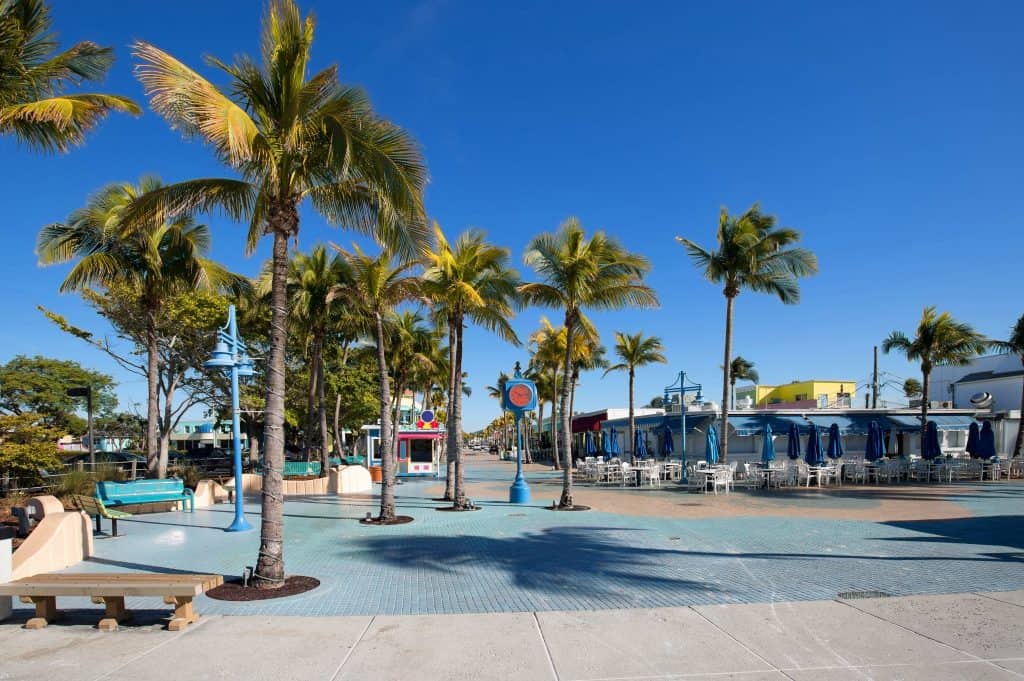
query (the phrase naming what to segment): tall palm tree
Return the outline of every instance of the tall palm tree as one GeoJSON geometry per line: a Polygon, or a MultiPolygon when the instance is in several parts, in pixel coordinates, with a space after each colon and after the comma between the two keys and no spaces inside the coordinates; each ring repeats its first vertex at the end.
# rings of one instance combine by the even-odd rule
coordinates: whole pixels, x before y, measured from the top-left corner
{"type": "Polygon", "coordinates": [[[128,98],[114,95],[90,93],[67,94],[68,88],[103,79],[113,62],[113,50],[85,40],[59,52],[49,7],[43,0],[0,0],[0,134],[10,134],[35,150],[63,152],[83,142],[86,135],[112,110],[139,115],[141,111],[137,104],[128,98]]]}
{"type": "Polygon", "coordinates": [[[754,363],[738,355],[731,361],[730,372],[730,409],[736,410],[735,387],[738,380],[746,380],[755,383],[759,382],[759,375],[757,371],[754,367],[754,363]]]}
{"type": "MultiPolygon", "coordinates": [[[[560,369],[565,352],[565,328],[556,329],[546,318],[541,317],[541,328],[530,336],[529,341],[532,351],[530,362],[530,370],[537,375],[538,403],[542,406],[541,395],[552,404],[551,431],[552,461],[555,470],[560,469],[558,441],[558,419],[555,411],[561,387],[560,369]],[[545,376],[542,381],[538,376],[545,376]]],[[[543,429],[543,411],[541,410],[541,426],[543,429]]]]}
{"type": "Polygon", "coordinates": [[[563,310],[566,333],[566,343],[562,366],[564,379],[559,395],[564,463],[562,492],[559,507],[564,509],[573,508],[572,486],[571,419],[569,400],[576,338],[589,323],[584,315],[584,309],[610,310],[626,307],[655,307],[658,303],[654,290],[642,283],[642,276],[651,268],[646,258],[628,251],[603,232],[597,231],[589,239],[577,218],[568,218],[555,233],[545,233],[533,238],[523,259],[541,276],[542,281],[523,284],[519,289],[526,302],[563,310]]]}
{"type": "Polygon", "coordinates": [[[667,359],[663,353],[664,347],[660,338],[654,336],[644,337],[642,333],[630,334],[616,332],[615,354],[621,361],[609,367],[604,372],[605,377],[612,371],[628,371],[629,411],[628,420],[630,448],[635,462],[635,451],[636,433],[634,404],[635,400],[635,373],[637,368],[656,363],[667,363],[667,359]]]}
{"type": "Polygon", "coordinates": [[[893,331],[882,343],[883,352],[887,354],[895,350],[904,355],[908,361],[919,362],[922,374],[921,395],[921,439],[922,447],[925,440],[929,402],[930,374],[935,365],[965,366],[973,358],[985,350],[991,344],[968,324],[956,321],[947,311],[939,314],[934,306],[925,307],[913,339],[898,331],[893,331]]]}
{"type": "Polygon", "coordinates": [[[575,414],[575,396],[579,383],[581,372],[606,369],[610,364],[606,358],[607,350],[605,346],[601,344],[595,328],[592,335],[585,325],[576,340],[573,353],[573,366],[570,389],[569,406],[570,415],[575,414]]]}
{"type": "Polygon", "coordinates": [[[206,225],[197,224],[187,215],[168,218],[159,212],[152,214],[149,220],[132,229],[123,225],[122,216],[142,197],[161,188],[160,179],[144,176],[138,184],[111,183],[89,198],[85,206],[73,212],[65,222],[47,225],[38,234],[37,249],[40,263],[46,265],[78,260],[61,285],[62,292],[124,284],[137,291],[140,311],[145,319],[145,344],[147,356],[147,427],[146,442],[148,475],[165,478],[168,452],[160,452],[159,421],[159,340],[158,325],[165,298],[176,292],[216,289],[233,283],[234,277],[222,266],[206,257],[210,246],[210,232],[206,225]]]}
{"type": "Polygon", "coordinates": [[[261,540],[254,578],[257,586],[274,589],[284,581],[282,479],[284,444],[285,357],[288,315],[287,286],[288,240],[299,235],[299,207],[306,199],[327,222],[371,235],[394,252],[413,258],[424,250],[430,235],[423,218],[422,191],[427,175],[420,152],[408,133],[376,115],[361,89],[340,85],[336,65],[308,75],[315,23],[311,15],[303,17],[293,0],[271,0],[263,24],[261,63],[243,55],[229,63],[210,57],[206,62],[228,76],[227,86],[221,89],[177,59],[147,42],[135,42],[134,51],[141,63],[136,71],[155,111],[186,136],[200,138],[238,178],[192,179],[167,187],[152,199],[172,211],[221,209],[234,219],[249,221],[248,246],[250,252],[264,234],[272,235],[271,331],[264,427],[265,439],[261,540]]]}
{"type": "Polygon", "coordinates": [[[386,331],[388,318],[394,314],[394,308],[401,303],[418,298],[421,294],[422,281],[408,272],[418,264],[413,260],[401,261],[386,249],[374,256],[365,253],[356,245],[351,252],[336,247],[351,269],[351,283],[333,288],[330,298],[344,297],[348,305],[357,307],[366,313],[372,320],[377,359],[380,396],[380,444],[382,476],[381,502],[378,522],[385,524],[396,519],[395,497],[396,462],[392,435],[392,396],[388,363],[388,344],[390,340],[386,331]]]}
{"type": "MultiPolygon", "coordinates": [[[[1007,341],[992,341],[992,345],[1000,350],[1017,355],[1024,365],[1024,315],[1022,315],[1015,324],[1007,341]]],[[[1019,423],[1012,456],[1017,457],[1024,456],[1024,384],[1022,384],[1022,392],[1020,409],[1022,417],[1019,423]]]]}
{"type": "Polygon", "coordinates": [[[785,304],[797,304],[800,294],[798,279],[817,272],[817,257],[807,249],[790,247],[800,240],[800,232],[789,228],[776,227],[776,218],[761,212],[757,203],[738,217],[730,216],[725,207],[721,208],[717,236],[717,249],[706,249],[688,239],[676,237],[683,245],[696,266],[710,282],[723,285],[726,307],[722,394],[721,458],[724,462],[728,456],[728,418],[732,360],[733,311],[735,298],[745,289],[775,295],[785,304]]]}
{"type": "Polygon", "coordinates": [[[519,274],[508,266],[510,250],[487,243],[485,232],[472,228],[462,233],[453,244],[449,242],[439,225],[434,222],[435,248],[424,257],[424,292],[433,304],[435,315],[443,319],[448,330],[451,378],[447,430],[447,455],[454,465],[454,508],[469,508],[465,493],[462,460],[462,384],[464,345],[464,328],[467,321],[477,324],[516,346],[520,342],[509,322],[517,306],[519,274]]]}

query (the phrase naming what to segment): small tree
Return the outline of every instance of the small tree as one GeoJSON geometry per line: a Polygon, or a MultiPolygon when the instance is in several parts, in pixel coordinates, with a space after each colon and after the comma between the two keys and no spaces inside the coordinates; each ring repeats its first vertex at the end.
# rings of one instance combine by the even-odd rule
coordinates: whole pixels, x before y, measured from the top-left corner
{"type": "Polygon", "coordinates": [[[735,387],[738,380],[747,380],[756,383],[759,381],[759,375],[754,367],[754,363],[740,356],[736,356],[731,362],[730,375],[730,408],[735,410],[736,406],[735,387]]]}
{"type": "Polygon", "coordinates": [[[10,477],[24,485],[38,484],[41,480],[40,469],[51,469],[60,465],[57,453],[56,441],[62,434],[61,430],[46,424],[46,420],[41,414],[27,412],[18,414],[0,414],[0,478],[10,477]]]}
{"type": "Polygon", "coordinates": [[[616,332],[615,354],[622,361],[610,367],[604,372],[604,376],[613,371],[626,371],[628,375],[628,395],[629,415],[628,413],[630,451],[634,462],[636,458],[635,446],[636,434],[634,401],[635,395],[635,373],[637,368],[656,363],[668,363],[663,353],[663,345],[660,338],[653,336],[644,338],[641,332],[633,335],[616,332]]]}
{"type": "Polygon", "coordinates": [[[905,397],[910,399],[922,396],[922,386],[920,381],[912,377],[905,380],[902,387],[905,397]]]}

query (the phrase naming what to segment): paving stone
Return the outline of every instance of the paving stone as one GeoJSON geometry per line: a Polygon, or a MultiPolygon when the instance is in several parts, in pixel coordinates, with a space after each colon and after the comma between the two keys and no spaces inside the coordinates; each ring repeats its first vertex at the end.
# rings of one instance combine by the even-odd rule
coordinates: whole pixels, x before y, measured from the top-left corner
{"type": "Polygon", "coordinates": [[[695,609],[778,669],[900,664],[919,661],[944,662],[967,660],[970,656],[835,601],[789,603],[699,607],[695,609]]]}
{"type": "Polygon", "coordinates": [[[1024,589],[1019,590],[1009,591],[990,592],[982,593],[981,595],[1008,603],[1024,607],[1024,589]]]}
{"type": "Polygon", "coordinates": [[[541,612],[537,617],[560,679],[626,678],[680,674],[768,671],[770,667],[691,609],[681,607],[649,610],[609,610],[593,612],[541,612]]]}
{"type": "Polygon", "coordinates": [[[973,594],[949,595],[859,600],[851,605],[924,635],[985,659],[1024,656],[1024,636],[1021,631],[1021,623],[1024,619],[1024,611],[1021,607],[973,594]]]}
{"type": "Polygon", "coordinates": [[[820,681],[825,678],[831,681],[864,681],[868,678],[872,681],[1009,681],[1020,678],[1016,675],[987,662],[967,662],[937,665],[932,664],[893,666],[868,666],[849,669],[836,668],[805,670],[785,670],[785,674],[794,681],[820,681]]]}

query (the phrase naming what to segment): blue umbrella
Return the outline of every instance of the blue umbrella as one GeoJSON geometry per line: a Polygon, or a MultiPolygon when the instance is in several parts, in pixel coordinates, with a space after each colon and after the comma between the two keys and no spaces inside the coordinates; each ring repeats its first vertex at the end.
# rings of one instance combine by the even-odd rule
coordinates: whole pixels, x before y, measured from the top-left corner
{"type": "Polygon", "coordinates": [[[881,448],[881,430],[876,420],[872,420],[869,425],[864,457],[866,461],[874,461],[880,459],[883,455],[881,448]]]}
{"type": "Polygon", "coordinates": [[[995,457],[996,453],[994,432],[990,421],[985,421],[981,428],[979,438],[979,457],[986,460],[995,457]]]}
{"type": "Polygon", "coordinates": [[[809,436],[805,456],[805,460],[809,465],[816,466],[820,465],[824,463],[824,448],[821,441],[820,433],[816,425],[812,423],[809,428],[809,436]]]}
{"type": "Polygon", "coordinates": [[[666,457],[674,452],[673,433],[671,427],[666,423],[664,427],[664,432],[662,442],[661,453],[666,457]]]}
{"type": "Polygon", "coordinates": [[[837,423],[832,423],[829,429],[829,441],[827,451],[828,456],[833,459],[841,458],[844,454],[844,450],[839,427],[837,423]]]}
{"type": "Polygon", "coordinates": [[[617,431],[613,426],[610,430],[611,448],[611,453],[614,455],[621,455],[621,450],[618,443],[617,431]]]}
{"type": "Polygon", "coordinates": [[[775,460],[775,451],[773,441],[773,434],[770,424],[766,424],[764,430],[761,461],[766,464],[775,460]]]}
{"type": "Polygon", "coordinates": [[[928,461],[942,456],[942,454],[939,442],[937,425],[934,421],[930,420],[926,424],[925,439],[922,447],[921,456],[928,461]]]}
{"type": "Polygon", "coordinates": [[[965,449],[971,458],[977,458],[980,450],[980,440],[979,427],[977,421],[972,421],[970,425],[965,449]]]}
{"type": "Polygon", "coordinates": [[[718,435],[715,426],[711,424],[706,433],[705,461],[710,465],[718,464],[719,456],[718,435]]]}
{"type": "Polygon", "coordinates": [[[634,445],[634,450],[636,457],[642,459],[647,458],[649,454],[643,431],[637,430],[634,445]]]}
{"type": "Polygon", "coordinates": [[[606,460],[611,457],[612,453],[610,438],[607,433],[601,430],[602,448],[602,452],[606,460]]]}
{"type": "Polygon", "coordinates": [[[585,455],[591,457],[596,455],[597,451],[592,432],[588,431],[585,434],[584,443],[584,447],[585,455]]]}
{"type": "Polygon", "coordinates": [[[788,434],[787,455],[789,459],[794,460],[798,459],[800,456],[800,448],[799,431],[797,425],[794,423],[790,423],[788,434]]]}

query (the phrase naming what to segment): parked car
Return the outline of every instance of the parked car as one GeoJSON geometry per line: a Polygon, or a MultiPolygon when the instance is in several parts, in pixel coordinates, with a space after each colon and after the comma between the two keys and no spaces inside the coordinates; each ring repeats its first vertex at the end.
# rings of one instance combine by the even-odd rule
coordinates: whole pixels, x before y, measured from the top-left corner
{"type": "MultiPolygon", "coordinates": [[[[129,470],[134,461],[136,468],[144,470],[146,466],[146,460],[144,456],[127,452],[112,452],[100,451],[94,453],[96,465],[115,466],[124,470],[129,470]]],[[[83,452],[64,459],[64,463],[76,468],[80,464],[88,470],[91,460],[89,452],[83,452]]]]}
{"type": "Polygon", "coordinates": [[[499,449],[497,445],[496,444],[492,444],[487,451],[491,454],[497,454],[499,453],[499,449]]]}
{"type": "Polygon", "coordinates": [[[188,451],[184,456],[177,460],[177,463],[194,466],[205,470],[230,468],[233,463],[233,457],[231,453],[224,449],[218,448],[196,448],[188,451]]]}

